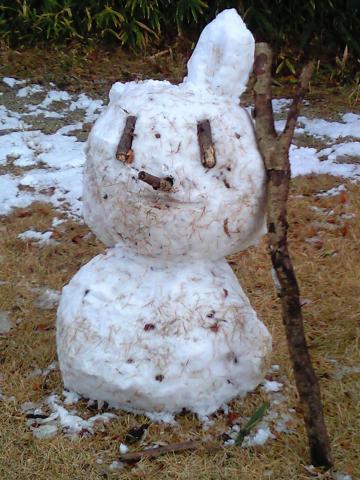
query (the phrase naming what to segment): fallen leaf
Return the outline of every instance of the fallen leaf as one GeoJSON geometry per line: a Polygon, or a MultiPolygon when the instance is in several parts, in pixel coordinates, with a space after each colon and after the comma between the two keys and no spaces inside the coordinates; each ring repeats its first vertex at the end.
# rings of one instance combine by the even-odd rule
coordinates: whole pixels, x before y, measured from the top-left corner
{"type": "Polygon", "coordinates": [[[52,233],[51,238],[56,240],[60,238],[62,237],[60,236],[62,236],[60,232],[56,230],[55,229],[52,233]]]}
{"type": "Polygon", "coordinates": [[[33,212],[29,211],[21,211],[23,212],[19,212],[15,215],[17,216],[15,217],[22,218],[28,217],[33,215],[33,212]]]}
{"type": "Polygon", "coordinates": [[[39,332],[53,330],[55,328],[53,324],[38,324],[37,326],[36,324],[35,331],[37,331],[39,332]]]}
{"type": "Polygon", "coordinates": [[[233,425],[239,417],[239,414],[235,412],[229,412],[227,416],[227,418],[229,425],[233,425]]]}
{"type": "Polygon", "coordinates": [[[340,204],[344,205],[345,203],[346,205],[347,199],[346,191],[340,191],[338,198],[340,204]]]}
{"type": "Polygon", "coordinates": [[[72,242],[77,244],[81,243],[82,240],[84,236],[83,234],[77,234],[79,235],[75,235],[71,240],[72,242]]]}
{"type": "Polygon", "coordinates": [[[346,223],[340,230],[343,237],[347,236],[349,232],[349,227],[346,223]]]}

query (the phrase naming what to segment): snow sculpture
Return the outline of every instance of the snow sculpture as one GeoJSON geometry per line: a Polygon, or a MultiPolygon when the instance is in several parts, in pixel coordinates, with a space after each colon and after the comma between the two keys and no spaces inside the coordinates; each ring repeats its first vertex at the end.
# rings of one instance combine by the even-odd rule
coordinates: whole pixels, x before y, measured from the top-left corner
{"type": "Polygon", "coordinates": [[[87,146],[87,159],[84,176],[84,218],[96,235],[111,248],[85,265],[64,288],[58,312],[57,335],[59,361],[65,387],[93,399],[102,400],[127,410],[162,414],[178,412],[185,408],[200,414],[212,413],[236,395],[244,395],[262,380],[271,350],[271,338],[265,326],[260,322],[224,257],[255,243],[264,232],[265,172],[256,144],[251,121],[237,99],[245,88],[253,62],[255,40],[233,8],[223,11],[204,30],[188,64],[188,75],[182,84],[176,86],[164,81],[117,83],[111,89],[109,106],[93,127],[87,146]]]}

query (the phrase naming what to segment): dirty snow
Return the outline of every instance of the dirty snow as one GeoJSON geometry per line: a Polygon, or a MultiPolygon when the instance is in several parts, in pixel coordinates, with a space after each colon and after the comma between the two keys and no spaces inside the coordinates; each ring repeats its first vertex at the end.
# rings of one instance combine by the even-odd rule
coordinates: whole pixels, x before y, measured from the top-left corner
{"type": "Polygon", "coordinates": [[[263,391],[267,393],[270,392],[276,392],[280,391],[283,387],[283,384],[279,382],[275,381],[265,380],[262,383],[262,387],[263,391]]]}
{"type": "Polygon", "coordinates": [[[43,87],[39,85],[34,84],[22,88],[18,90],[16,96],[19,97],[23,98],[33,94],[43,92],[44,90],[44,88],[43,87]]]}
{"type": "Polygon", "coordinates": [[[3,83],[12,88],[17,85],[22,85],[27,82],[23,80],[18,80],[14,78],[10,77],[3,77],[3,83]]]}
{"type": "Polygon", "coordinates": [[[63,390],[64,402],[65,405],[70,405],[76,403],[80,400],[80,396],[75,392],[69,391],[67,390],[63,390]]]}
{"type": "Polygon", "coordinates": [[[114,461],[109,465],[109,469],[112,471],[121,469],[125,467],[125,464],[122,462],[118,461],[114,461]]]}
{"type": "Polygon", "coordinates": [[[261,446],[265,444],[269,439],[274,439],[275,437],[271,432],[269,428],[270,427],[262,427],[264,428],[260,428],[259,427],[254,436],[248,436],[244,441],[243,446],[246,447],[261,446]]]}
{"type": "Polygon", "coordinates": [[[336,472],[334,476],[334,480],[352,480],[352,477],[350,475],[340,472],[336,472]]]}
{"type": "Polygon", "coordinates": [[[39,439],[43,439],[50,438],[61,432],[71,438],[75,438],[93,434],[96,429],[101,428],[101,425],[108,422],[117,417],[117,415],[110,413],[102,413],[91,417],[86,420],[79,416],[75,410],[67,410],[63,405],[57,394],[52,394],[42,402],[37,404],[29,402],[24,403],[21,408],[26,414],[28,418],[27,425],[30,429],[35,437],[39,439]],[[44,413],[50,409],[50,414],[44,413]]]}
{"type": "Polygon", "coordinates": [[[16,96],[24,101],[24,108],[25,112],[21,113],[10,110],[4,106],[0,106],[0,166],[9,167],[9,173],[1,173],[0,178],[0,215],[9,215],[14,208],[23,208],[35,201],[50,203],[71,216],[81,217],[82,171],[82,167],[85,160],[84,143],[77,140],[75,136],[66,134],[82,128],[83,122],[67,124],[66,117],[76,110],[81,111],[85,122],[93,122],[99,115],[103,107],[103,101],[98,99],[93,100],[85,94],[73,95],[64,91],[52,89],[46,92],[44,87],[37,85],[26,85],[19,89],[23,83],[5,76],[2,82],[16,90],[16,96]],[[64,126],[52,134],[45,134],[38,130],[31,128],[32,119],[41,114],[47,117],[63,117],[64,126]],[[40,91],[46,96],[36,104],[26,104],[27,99],[40,91]],[[60,101],[66,106],[59,112],[54,110],[53,104],[60,101]],[[12,175],[12,166],[24,169],[12,175]],[[53,188],[52,195],[46,193],[53,188]]]}
{"type": "Polygon", "coordinates": [[[51,309],[55,307],[59,302],[60,298],[60,291],[55,290],[48,288],[44,288],[41,292],[37,299],[35,300],[34,305],[36,307],[42,309],[51,309]]]}
{"type": "Polygon", "coordinates": [[[26,378],[34,378],[40,376],[46,377],[50,372],[54,371],[57,367],[57,362],[52,362],[48,367],[44,368],[37,368],[33,370],[29,373],[28,374],[26,378]]]}
{"type": "Polygon", "coordinates": [[[56,243],[53,239],[52,241],[51,238],[53,232],[52,231],[40,232],[32,230],[28,230],[18,235],[18,239],[19,238],[26,241],[31,241],[36,242],[40,245],[47,245],[51,244],[56,243]]]}
{"type": "Polygon", "coordinates": [[[1,311],[0,312],[0,335],[3,334],[7,333],[11,330],[12,326],[12,323],[10,318],[7,312],[1,311]]]}
{"type": "Polygon", "coordinates": [[[120,455],[121,454],[126,454],[129,450],[128,446],[122,443],[120,443],[119,448],[120,455]]]}

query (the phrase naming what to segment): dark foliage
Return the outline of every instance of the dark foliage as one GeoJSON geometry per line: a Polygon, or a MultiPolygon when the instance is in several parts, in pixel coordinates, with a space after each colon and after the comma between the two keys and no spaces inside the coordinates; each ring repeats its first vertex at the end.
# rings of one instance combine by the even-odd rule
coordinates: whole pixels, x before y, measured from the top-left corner
{"type": "Polygon", "coordinates": [[[115,41],[133,48],[142,48],[165,37],[172,38],[182,31],[199,30],[219,12],[225,8],[235,7],[243,17],[249,27],[255,34],[257,40],[265,40],[273,44],[275,50],[293,46],[305,56],[316,53],[316,57],[329,52],[335,55],[342,53],[347,46],[353,57],[360,57],[360,43],[358,39],[360,28],[360,0],[271,0],[220,0],[216,1],[194,0],[106,0],[2,0],[0,7],[0,37],[14,45],[27,42],[50,41],[63,44],[74,37],[85,41],[102,39],[115,41]]]}

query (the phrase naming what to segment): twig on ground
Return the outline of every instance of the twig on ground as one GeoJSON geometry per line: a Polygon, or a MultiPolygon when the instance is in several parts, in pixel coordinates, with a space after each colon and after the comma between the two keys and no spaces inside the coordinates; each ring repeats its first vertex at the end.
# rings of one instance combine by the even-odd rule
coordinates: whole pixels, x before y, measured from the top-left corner
{"type": "Polygon", "coordinates": [[[217,444],[208,442],[204,442],[196,440],[191,440],[185,442],[175,443],[166,445],[147,449],[135,452],[130,452],[123,454],[119,457],[120,461],[129,462],[136,462],[144,458],[154,458],[164,454],[171,453],[175,453],[179,452],[190,451],[203,449],[207,451],[213,451],[222,447],[217,444]]]}

